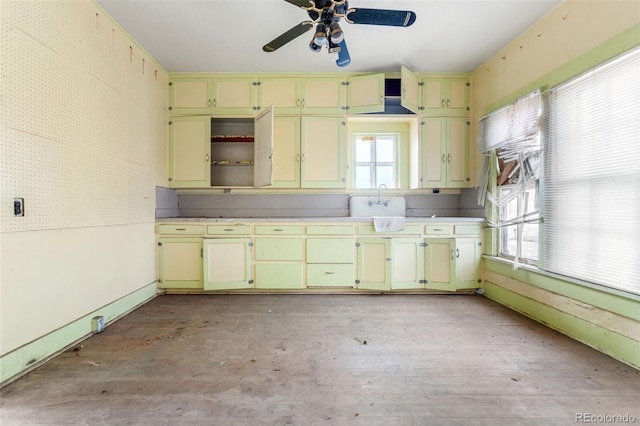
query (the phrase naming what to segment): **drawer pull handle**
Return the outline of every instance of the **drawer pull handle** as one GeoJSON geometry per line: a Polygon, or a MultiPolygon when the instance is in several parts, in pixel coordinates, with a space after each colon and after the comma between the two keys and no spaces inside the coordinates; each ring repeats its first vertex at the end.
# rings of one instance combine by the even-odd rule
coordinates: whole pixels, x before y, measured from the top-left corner
{"type": "Polygon", "coordinates": [[[443,231],[443,229],[439,228],[434,228],[434,231],[443,231]]]}
{"type": "Polygon", "coordinates": [[[272,230],[275,231],[281,231],[279,232],[283,231],[283,229],[277,228],[272,230]]]}
{"type": "Polygon", "coordinates": [[[231,228],[225,228],[224,231],[228,232],[232,232],[235,230],[231,228]]]}
{"type": "Polygon", "coordinates": [[[331,271],[326,271],[325,274],[332,275],[330,274],[335,274],[335,272],[331,271]]]}
{"type": "Polygon", "coordinates": [[[186,231],[186,228],[177,228],[174,230],[179,231],[186,231]]]}

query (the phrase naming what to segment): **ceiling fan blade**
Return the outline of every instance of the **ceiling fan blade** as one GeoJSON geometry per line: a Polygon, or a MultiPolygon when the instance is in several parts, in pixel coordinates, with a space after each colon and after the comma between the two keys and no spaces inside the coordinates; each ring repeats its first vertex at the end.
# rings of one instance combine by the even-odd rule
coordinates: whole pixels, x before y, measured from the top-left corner
{"type": "Polygon", "coordinates": [[[352,23],[357,24],[381,25],[388,26],[394,26],[407,27],[413,24],[416,19],[416,15],[413,11],[393,10],[378,9],[356,8],[351,10],[351,12],[347,11],[346,19],[352,23]]]}
{"type": "Polygon", "coordinates": [[[304,8],[311,6],[311,2],[308,0],[284,0],[287,2],[294,5],[299,7],[304,8]]]}
{"type": "Polygon", "coordinates": [[[338,53],[338,58],[336,61],[336,65],[340,67],[344,67],[348,65],[351,61],[349,52],[346,43],[347,42],[343,39],[339,44],[340,49],[338,53]]]}
{"type": "Polygon", "coordinates": [[[263,51],[268,52],[272,52],[276,50],[294,39],[305,33],[313,27],[313,23],[310,21],[304,21],[290,29],[263,46],[263,51]]]}

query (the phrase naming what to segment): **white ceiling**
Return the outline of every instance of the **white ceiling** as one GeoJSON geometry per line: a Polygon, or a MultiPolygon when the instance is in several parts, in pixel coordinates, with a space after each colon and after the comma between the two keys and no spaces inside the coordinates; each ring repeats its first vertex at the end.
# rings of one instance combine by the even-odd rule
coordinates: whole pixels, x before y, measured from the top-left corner
{"type": "Polygon", "coordinates": [[[262,46],[293,26],[309,18],[305,11],[283,0],[97,0],[98,4],[112,17],[154,58],[169,72],[398,72],[402,64],[416,72],[468,72],[473,70],[556,6],[562,0],[349,0],[349,7],[412,10],[416,12],[416,22],[408,28],[349,24],[341,22],[351,57],[351,65],[339,69],[330,59],[325,49],[319,53],[312,53],[307,47],[313,31],[306,33],[272,53],[262,52],[262,46]]]}

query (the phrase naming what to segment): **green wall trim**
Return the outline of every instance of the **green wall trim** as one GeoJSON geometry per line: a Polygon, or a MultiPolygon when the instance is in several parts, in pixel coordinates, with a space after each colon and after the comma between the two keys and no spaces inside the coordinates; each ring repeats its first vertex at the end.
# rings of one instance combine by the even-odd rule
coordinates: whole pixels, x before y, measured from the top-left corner
{"type": "Polygon", "coordinates": [[[153,282],[105,306],[78,319],[71,323],[4,355],[0,359],[0,386],[5,385],[36,368],[52,358],[89,337],[93,334],[92,329],[92,318],[96,316],[103,316],[106,326],[154,298],[157,294],[157,284],[153,282]]]}
{"type": "Polygon", "coordinates": [[[513,93],[492,104],[485,108],[485,115],[490,113],[510,103],[523,96],[540,88],[544,89],[553,87],[574,77],[584,72],[597,65],[615,57],[620,54],[635,47],[640,45],[640,24],[637,24],[608,40],[597,47],[570,61],[558,68],[530,83],[513,93]]]}
{"type": "Polygon", "coordinates": [[[490,282],[485,282],[485,295],[489,298],[543,324],[595,349],[636,368],[640,370],[640,342],[618,334],[556,309],[503,288],[490,282]]]}
{"type": "Polygon", "coordinates": [[[614,293],[605,289],[600,289],[567,280],[556,278],[546,273],[538,272],[524,268],[513,270],[512,263],[485,257],[484,262],[484,268],[529,284],[536,287],[612,312],[616,314],[640,321],[640,297],[635,297],[630,294],[626,296],[614,293]]]}

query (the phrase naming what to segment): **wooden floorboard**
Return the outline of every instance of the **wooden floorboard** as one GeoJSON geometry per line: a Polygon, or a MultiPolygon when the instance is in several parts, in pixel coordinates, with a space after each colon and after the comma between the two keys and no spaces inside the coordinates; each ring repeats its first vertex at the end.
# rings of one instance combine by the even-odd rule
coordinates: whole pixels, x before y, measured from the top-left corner
{"type": "Polygon", "coordinates": [[[576,425],[576,414],[633,416],[640,424],[640,372],[479,295],[175,295],[158,297],[92,337],[20,379],[0,389],[0,425],[74,425],[79,424],[162,425],[576,425]]]}

